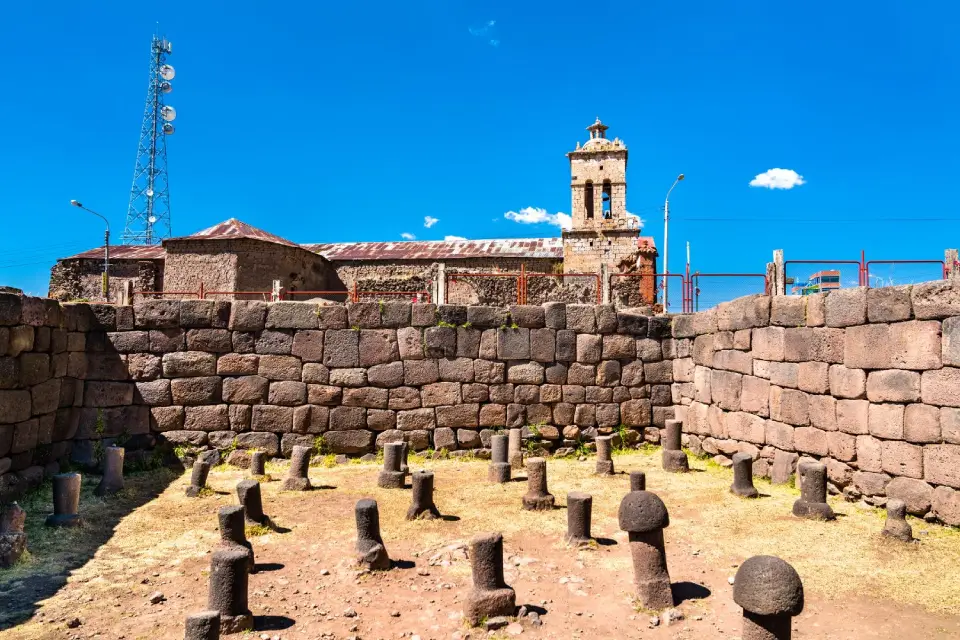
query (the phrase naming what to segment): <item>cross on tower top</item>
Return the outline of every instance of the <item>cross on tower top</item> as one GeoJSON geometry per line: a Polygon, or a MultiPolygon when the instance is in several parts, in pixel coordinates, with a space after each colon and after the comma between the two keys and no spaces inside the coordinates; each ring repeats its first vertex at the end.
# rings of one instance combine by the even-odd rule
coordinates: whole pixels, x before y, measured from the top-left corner
{"type": "Polygon", "coordinates": [[[598,138],[606,138],[606,132],[609,127],[603,124],[597,116],[595,123],[586,128],[590,133],[591,139],[598,138]]]}

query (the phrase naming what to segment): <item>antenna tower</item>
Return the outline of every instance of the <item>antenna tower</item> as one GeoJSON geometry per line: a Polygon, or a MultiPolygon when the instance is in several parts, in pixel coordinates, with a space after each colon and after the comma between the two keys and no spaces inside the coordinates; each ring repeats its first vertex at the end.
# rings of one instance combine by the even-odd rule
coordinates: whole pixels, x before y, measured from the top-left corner
{"type": "Polygon", "coordinates": [[[175,76],[175,69],[165,61],[172,52],[172,43],[161,36],[154,35],[151,42],[149,83],[125,227],[122,237],[123,244],[153,244],[171,235],[171,228],[166,141],[166,137],[175,131],[172,123],[176,117],[176,110],[165,103],[165,96],[172,91],[171,81],[175,76]]]}

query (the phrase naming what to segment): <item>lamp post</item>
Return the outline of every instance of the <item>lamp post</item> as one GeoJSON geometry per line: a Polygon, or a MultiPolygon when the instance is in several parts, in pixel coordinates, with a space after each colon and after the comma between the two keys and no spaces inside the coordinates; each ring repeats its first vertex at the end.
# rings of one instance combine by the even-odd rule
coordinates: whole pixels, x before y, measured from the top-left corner
{"type": "Polygon", "coordinates": [[[95,215],[103,219],[106,225],[104,240],[104,262],[102,282],[102,292],[106,301],[109,302],[109,247],[110,231],[109,222],[107,218],[99,213],[84,206],[78,201],[74,199],[70,201],[71,205],[77,207],[95,215]]]}
{"type": "Polygon", "coordinates": [[[680,181],[684,180],[684,174],[680,173],[668,191],[665,199],[664,212],[664,294],[663,298],[664,302],[664,313],[668,312],[668,295],[669,281],[668,242],[669,206],[669,198],[673,190],[680,181]]]}

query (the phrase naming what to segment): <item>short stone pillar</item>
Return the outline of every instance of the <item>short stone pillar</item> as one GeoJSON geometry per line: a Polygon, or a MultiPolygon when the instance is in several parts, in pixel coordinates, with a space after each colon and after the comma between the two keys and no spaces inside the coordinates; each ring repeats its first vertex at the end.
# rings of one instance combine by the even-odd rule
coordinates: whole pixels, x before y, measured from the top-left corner
{"type": "Polygon", "coordinates": [[[185,625],[185,633],[184,640],[219,640],[220,636],[220,615],[219,611],[204,611],[188,616],[185,625]]]}
{"type": "Polygon", "coordinates": [[[442,517],[433,500],[434,486],[434,473],[430,471],[419,471],[412,474],[412,502],[406,515],[406,520],[425,519],[436,519],[442,517]]]}
{"type": "Polygon", "coordinates": [[[391,561],[388,555],[380,533],[378,505],[374,499],[361,499],[356,504],[355,511],[357,530],[357,540],[356,547],[358,564],[370,570],[386,570],[391,568],[391,561]]]}
{"type": "Polygon", "coordinates": [[[508,461],[513,469],[517,470],[522,469],[524,465],[523,461],[522,444],[522,429],[515,428],[508,431],[508,461]]]}
{"type": "Polygon", "coordinates": [[[378,476],[377,485],[382,488],[403,489],[405,486],[405,474],[401,469],[402,453],[403,443],[397,442],[385,443],[383,450],[384,452],[383,468],[378,476]]]}
{"type": "Polygon", "coordinates": [[[734,454],[733,461],[734,481],[729,490],[734,494],[746,498],[759,498],[759,493],[753,483],[753,475],[752,471],[753,459],[752,455],[743,452],[734,454]]]}
{"type": "Polygon", "coordinates": [[[243,550],[236,548],[220,548],[212,553],[209,585],[208,608],[220,613],[220,628],[222,633],[228,634],[251,630],[253,626],[253,617],[248,607],[248,554],[243,550]]]}
{"type": "Polygon", "coordinates": [[[567,502],[568,528],[565,540],[568,544],[579,545],[588,544],[592,539],[590,532],[592,515],[592,495],[580,492],[569,492],[567,496],[567,502]]]}
{"type": "Polygon", "coordinates": [[[597,455],[595,474],[600,475],[614,475],[614,464],[612,458],[612,442],[615,436],[610,435],[604,436],[597,436],[595,440],[597,455]]]}
{"type": "Polygon", "coordinates": [[[782,559],[772,556],[753,556],[742,563],[734,577],[733,598],[735,603],[743,608],[742,640],[791,640],[791,618],[803,611],[804,599],[802,582],[795,569],[782,559]]]}
{"type": "Polygon", "coordinates": [[[185,489],[185,495],[189,497],[197,497],[201,495],[203,489],[205,488],[210,468],[209,463],[201,460],[196,460],[193,465],[192,469],[190,485],[185,489]]]}
{"type": "Polygon", "coordinates": [[[642,491],[646,490],[646,485],[645,472],[641,471],[633,471],[629,473],[630,491],[642,491]]]}
{"type": "Polygon", "coordinates": [[[123,471],[123,467],[125,450],[121,447],[112,446],[104,448],[103,469],[103,475],[99,484],[93,493],[98,496],[104,496],[114,494],[124,488],[123,471]]]}
{"type": "Polygon", "coordinates": [[[249,471],[251,476],[258,479],[266,476],[265,466],[266,460],[266,453],[261,451],[255,451],[251,453],[249,471]]]}
{"type": "Polygon", "coordinates": [[[260,485],[258,481],[250,479],[239,482],[236,487],[239,503],[244,509],[245,521],[252,524],[266,524],[268,519],[263,513],[260,485]]]}
{"type": "Polygon", "coordinates": [[[906,520],[906,505],[904,501],[899,499],[887,499],[886,508],[887,517],[882,532],[884,536],[891,537],[904,542],[911,542],[913,539],[912,527],[906,520]]]}
{"type": "Polygon", "coordinates": [[[218,517],[220,536],[219,548],[234,548],[242,550],[248,554],[248,568],[251,573],[255,573],[255,565],[254,552],[251,544],[246,537],[245,528],[244,508],[239,505],[230,505],[219,508],[218,517]]]}
{"type": "Polygon", "coordinates": [[[310,459],[312,452],[311,447],[296,445],[292,451],[290,468],[281,488],[285,491],[309,491],[312,487],[308,475],[310,459]]]}
{"type": "Polygon", "coordinates": [[[795,501],[792,511],[795,516],[807,519],[820,520],[835,520],[835,514],[826,501],[827,489],[827,477],[825,464],[819,463],[802,463],[797,467],[801,477],[801,497],[795,501]]]}
{"type": "Polygon", "coordinates": [[[400,471],[405,474],[409,474],[409,465],[408,461],[409,451],[409,443],[405,441],[402,443],[401,454],[400,471]]]}
{"type": "Polygon", "coordinates": [[[46,518],[45,526],[66,527],[82,526],[84,520],[78,515],[81,484],[81,476],[78,472],[53,475],[53,493],[54,513],[46,518]]]}
{"type": "Polygon", "coordinates": [[[470,554],[473,582],[473,586],[465,602],[465,618],[471,626],[477,626],[485,619],[501,616],[514,616],[516,608],[516,598],[515,591],[505,583],[503,568],[503,538],[500,532],[476,535],[470,542],[470,554]]]}
{"type": "Polygon", "coordinates": [[[26,512],[15,502],[0,505],[0,568],[9,568],[18,561],[26,549],[27,537],[24,530],[26,512]]]}
{"type": "Polygon", "coordinates": [[[522,499],[523,509],[528,510],[551,510],[554,506],[554,496],[547,491],[547,475],[546,460],[542,458],[532,458],[527,461],[526,467],[528,479],[527,492],[522,499]]]}
{"type": "Polygon", "coordinates": [[[633,562],[634,578],[638,598],[642,606],[649,609],[660,610],[674,606],[670,580],[665,553],[663,531],[669,524],[668,512],[662,500],[655,494],[645,491],[632,491],[622,499],[618,514],[620,529],[627,532],[633,562]]]}
{"type": "Polygon", "coordinates": [[[689,465],[686,453],[682,451],[681,445],[682,427],[682,421],[678,420],[665,420],[665,434],[662,441],[662,465],[664,469],[669,472],[685,472],[689,471],[689,465]]]}
{"type": "Polygon", "coordinates": [[[510,481],[511,477],[511,466],[509,462],[508,443],[508,436],[499,434],[491,436],[491,460],[488,467],[488,481],[496,483],[505,483],[510,481]]]}

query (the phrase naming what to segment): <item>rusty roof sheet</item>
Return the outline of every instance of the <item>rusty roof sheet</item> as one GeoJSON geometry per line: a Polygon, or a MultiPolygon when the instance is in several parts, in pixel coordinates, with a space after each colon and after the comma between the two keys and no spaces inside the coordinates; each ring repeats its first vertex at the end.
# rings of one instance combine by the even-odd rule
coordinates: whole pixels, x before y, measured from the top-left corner
{"type": "MultiPolygon", "coordinates": [[[[110,247],[110,260],[156,260],[165,258],[165,249],[160,245],[116,245],[110,247]]],[[[103,247],[98,247],[60,260],[85,259],[97,259],[102,260],[104,255],[103,247]]]]}
{"type": "Polygon", "coordinates": [[[563,253],[561,238],[533,238],[531,239],[498,239],[455,241],[354,242],[348,243],[308,244],[301,245],[306,249],[316,252],[333,261],[362,260],[434,260],[465,259],[481,257],[537,258],[562,259],[563,253]]]}
{"type": "Polygon", "coordinates": [[[254,239],[294,247],[300,246],[290,241],[243,222],[234,218],[232,218],[185,237],[171,238],[167,240],[219,240],[242,239],[254,239]]]}

